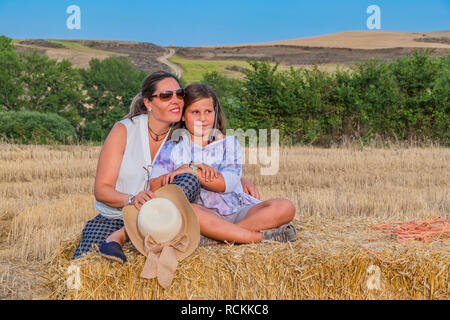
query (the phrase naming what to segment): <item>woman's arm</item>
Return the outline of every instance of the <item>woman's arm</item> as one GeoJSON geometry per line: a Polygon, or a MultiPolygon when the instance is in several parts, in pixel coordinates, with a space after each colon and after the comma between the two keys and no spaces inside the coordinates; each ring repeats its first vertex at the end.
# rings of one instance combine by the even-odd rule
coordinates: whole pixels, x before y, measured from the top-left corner
{"type": "Polygon", "coordinates": [[[101,150],[99,157],[94,187],[94,195],[97,201],[99,201],[113,208],[121,208],[128,204],[129,195],[115,190],[115,186],[118,176],[125,148],[126,147],[127,135],[126,127],[122,124],[118,123],[113,128],[109,134],[101,150]]]}

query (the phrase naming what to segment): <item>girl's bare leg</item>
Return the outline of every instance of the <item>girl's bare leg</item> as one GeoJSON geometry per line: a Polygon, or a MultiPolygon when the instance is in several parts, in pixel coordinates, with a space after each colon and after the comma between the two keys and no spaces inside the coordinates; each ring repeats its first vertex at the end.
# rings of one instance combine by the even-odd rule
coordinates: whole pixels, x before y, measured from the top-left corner
{"type": "MultiPolygon", "coordinates": [[[[208,209],[196,204],[192,204],[199,221],[201,234],[214,239],[222,241],[226,240],[239,243],[254,243],[262,241],[262,233],[259,231],[278,227],[291,221],[295,215],[295,207],[289,200],[283,199],[271,199],[262,202],[252,207],[248,212],[246,218],[235,224],[227,221],[219,217],[208,209]]],[[[129,240],[125,227],[114,232],[106,238],[106,242],[114,241],[118,243],[122,246],[125,242],[129,240]]]]}
{"type": "Polygon", "coordinates": [[[248,230],[257,231],[265,230],[275,228],[292,221],[295,215],[295,207],[290,200],[278,198],[280,199],[272,199],[264,201],[254,206],[248,211],[247,216],[236,224],[237,225],[248,230]]]}
{"type": "Polygon", "coordinates": [[[239,243],[254,243],[262,241],[262,233],[255,231],[249,230],[219,217],[210,210],[196,204],[192,204],[200,225],[200,230],[201,234],[210,238],[222,241],[226,240],[227,241],[239,243]]]}

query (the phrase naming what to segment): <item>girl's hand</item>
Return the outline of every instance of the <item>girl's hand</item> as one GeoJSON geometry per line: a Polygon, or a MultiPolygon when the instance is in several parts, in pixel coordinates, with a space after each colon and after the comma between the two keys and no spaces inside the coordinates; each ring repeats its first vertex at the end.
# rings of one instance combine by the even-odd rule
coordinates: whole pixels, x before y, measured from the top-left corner
{"type": "Polygon", "coordinates": [[[171,172],[164,175],[162,182],[162,186],[164,186],[172,182],[175,177],[183,173],[190,173],[192,169],[188,168],[190,167],[183,168],[183,166],[171,172]]]}
{"type": "Polygon", "coordinates": [[[214,181],[214,179],[218,178],[218,172],[216,168],[212,167],[202,163],[193,163],[193,165],[197,166],[200,170],[201,168],[201,173],[203,178],[206,182],[210,182],[214,181]]]}
{"type": "Polygon", "coordinates": [[[141,210],[140,209],[144,203],[151,199],[153,199],[155,196],[153,192],[149,191],[140,191],[135,197],[132,202],[132,206],[133,204],[135,206],[137,210],[141,210]]]}
{"type": "Polygon", "coordinates": [[[258,199],[260,199],[260,196],[258,191],[256,187],[248,180],[244,178],[241,178],[241,182],[243,189],[244,192],[258,199]]]}

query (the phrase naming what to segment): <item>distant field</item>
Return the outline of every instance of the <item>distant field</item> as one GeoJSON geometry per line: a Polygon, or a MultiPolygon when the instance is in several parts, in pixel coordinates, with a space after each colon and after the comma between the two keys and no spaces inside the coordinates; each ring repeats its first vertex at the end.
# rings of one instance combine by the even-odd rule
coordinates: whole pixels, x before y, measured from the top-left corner
{"type": "Polygon", "coordinates": [[[229,68],[236,68],[234,67],[243,68],[249,68],[250,66],[247,62],[243,61],[235,60],[196,60],[184,59],[179,57],[175,55],[169,60],[172,62],[179,65],[183,68],[184,72],[184,79],[187,83],[191,82],[200,81],[203,77],[203,75],[209,72],[216,71],[224,75],[231,77],[241,77],[242,73],[238,71],[234,71],[229,68]]]}
{"type": "MultiPolygon", "coordinates": [[[[259,46],[287,45],[294,46],[324,47],[333,48],[370,49],[377,49],[396,48],[400,47],[407,48],[415,47],[420,48],[450,48],[450,30],[437,32],[424,32],[426,33],[410,32],[382,31],[376,30],[374,31],[356,31],[342,32],[312,37],[260,43],[233,45],[220,45],[220,47],[259,46]]],[[[218,47],[219,46],[208,46],[210,47],[218,47]]]]}
{"type": "MultiPolygon", "coordinates": [[[[184,59],[177,56],[173,56],[170,61],[181,66],[184,71],[184,75],[183,79],[188,83],[192,82],[201,81],[203,77],[203,75],[209,72],[216,71],[225,76],[236,78],[241,78],[245,75],[240,71],[236,71],[240,68],[250,68],[250,65],[246,61],[234,60],[202,60],[184,59]]],[[[348,66],[335,64],[322,64],[317,66],[321,71],[334,72],[337,70],[338,66],[342,69],[348,69],[348,66]]],[[[301,67],[309,69],[313,69],[313,65],[299,65],[297,66],[291,66],[296,69],[301,67]]],[[[278,70],[281,71],[290,69],[290,66],[279,65],[278,70]]]]}
{"type": "Polygon", "coordinates": [[[133,64],[139,69],[149,73],[158,70],[170,71],[170,68],[164,64],[160,63],[157,59],[163,55],[168,50],[163,47],[151,43],[141,42],[110,41],[102,40],[75,40],[33,39],[23,40],[25,39],[13,39],[17,52],[28,52],[35,50],[50,57],[50,58],[59,60],[66,59],[70,61],[75,68],[87,68],[91,59],[95,58],[101,60],[111,57],[118,57],[123,56],[128,57],[133,64]]]}
{"type": "Polygon", "coordinates": [[[110,51],[102,50],[89,47],[82,44],[65,40],[48,40],[49,42],[63,45],[64,46],[69,49],[80,51],[96,53],[100,53],[110,55],[120,55],[122,54],[112,52],[110,51]]]}
{"type": "Polygon", "coordinates": [[[79,43],[68,40],[55,40],[51,39],[43,40],[30,40],[14,39],[13,41],[15,46],[33,47],[38,48],[46,49],[50,48],[54,49],[79,51],[86,52],[97,53],[111,55],[121,55],[114,52],[89,47],[79,43]],[[62,47],[56,47],[52,48],[51,45],[52,44],[60,45],[62,47]]]}
{"type": "MultiPolygon", "coordinates": [[[[309,68],[313,65],[318,65],[320,70],[335,72],[337,65],[347,68],[356,62],[364,61],[371,58],[376,58],[388,62],[412,53],[413,48],[432,49],[431,57],[450,55],[450,31],[415,33],[387,31],[352,31],[305,38],[259,43],[206,46],[202,47],[174,47],[175,54],[170,61],[181,66],[185,72],[184,78],[186,82],[199,81],[206,72],[215,71],[230,77],[243,77],[242,69],[248,67],[245,59],[262,59],[274,62],[280,62],[279,70],[301,67],[309,68]]],[[[108,57],[117,56],[127,56],[134,65],[139,69],[149,73],[159,70],[175,72],[170,67],[158,60],[166,54],[168,49],[152,43],[96,40],[53,40],[31,39],[26,43],[20,43],[25,40],[15,39],[16,51],[29,51],[35,49],[51,58],[60,60],[64,58],[72,62],[74,67],[85,68],[89,66],[89,61],[93,58],[102,60],[108,57]]]]}
{"type": "Polygon", "coordinates": [[[15,39],[14,44],[17,51],[26,51],[37,50],[42,53],[53,59],[57,59],[59,61],[63,59],[67,59],[77,68],[88,68],[90,60],[95,58],[101,60],[115,56],[125,56],[127,55],[110,51],[95,49],[97,48],[91,48],[78,43],[64,40],[25,40],[15,39]]]}

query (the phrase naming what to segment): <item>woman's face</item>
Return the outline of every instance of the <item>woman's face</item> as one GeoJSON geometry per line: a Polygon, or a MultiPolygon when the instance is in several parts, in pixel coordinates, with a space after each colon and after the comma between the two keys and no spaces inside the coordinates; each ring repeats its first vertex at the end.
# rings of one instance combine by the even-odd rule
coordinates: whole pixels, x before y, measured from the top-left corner
{"type": "Polygon", "coordinates": [[[175,79],[171,78],[165,78],[157,83],[157,90],[152,94],[157,96],[153,97],[151,101],[148,99],[144,99],[144,103],[149,111],[149,115],[150,115],[157,120],[170,123],[176,122],[180,121],[183,109],[184,103],[183,98],[176,95],[175,92],[176,90],[181,89],[178,83],[175,79]],[[159,96],[160,93],[167,91],[172,91],[173,95],[169,98],[163,98],[159,96]]]}
{"type": "Polygon", "coordinates": [[[214,104],[212,98],[205,98],[197,101],[186,107],[182,120],[185,121],[186,129],[192,134],[196,136],[203,136],[208,133],[210,129],[212,129],[214,125],[215,113],[214,104]]]}

